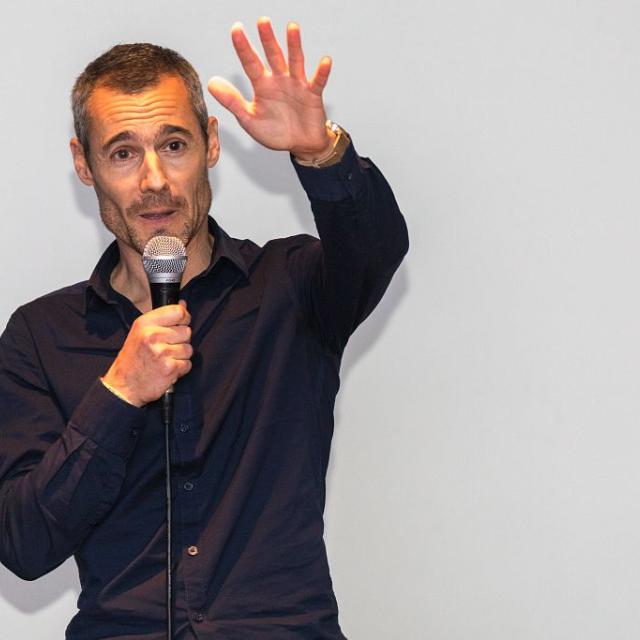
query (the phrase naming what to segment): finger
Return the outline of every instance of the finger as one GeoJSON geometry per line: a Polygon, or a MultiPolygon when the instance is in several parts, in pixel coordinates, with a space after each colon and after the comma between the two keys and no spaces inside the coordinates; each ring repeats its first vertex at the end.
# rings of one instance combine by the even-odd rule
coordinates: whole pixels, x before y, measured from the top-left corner
{"type": "Polygon", "coordinates": [[[324,56],[321,60],[316,70],[313,78],[309,86],[312,92],[318,95],[321,95],[327,83],[332,64],[332,59],[328,56],[324,56]]]}
{"type": "Polygon", "coordinates": [[[233,45],[239,58],[243,68],[252,83],[252,84],[265,74],[265,68],[262,61],[248,39],[241,23],[237,22],[232,26],[231,34],[233,45]]]}
{"type": "Polygon", "coordinates": [[[192,368],[192,364],[191,360],[178,360],[180,361],[175,361],[177,366],[176,367],[176,377],[174,383],[181,377],[185,376],[192,368]]]}
{"type": "Polygon", "coordinates": [[[288,71],[286,62],[281,48],[275,36],[271,22],[268,17],[261,17],[258,21],[258,32],[269,64],[274,75],[285,75],[288,71]]]}
{"type": "Polygon", "coordinates": [[[184,306],[177,304],[172,305],[166,305],[152,310],[139,317],[136,321],[144,326],[149,326],[154,325],[162,327],[168,327],[178,325],[188,325],[191,321],[191,316],[184,306]]]}
{"type": "Polygon", "coordinates": [[[250,103],[245,99],[237,88],[224,78],[215,76],[210,79],[208,83],[208,89],[211,94],[220,104],[231,112],[237,119],[241,121],[250,114],[250,103]]]}
{"type": "Polygon", "coordinates": [[[158,328],[159,336],[159,340],[167,344],[181,344],[190,342],[192,333],[190,326],[175,326],[170,328],[158,328]]]}
{"type": "Polygon", "coordinates": [[[291,22],[287,24],[287,38],[288,58],[289,72],[290,76],[301,80],[306,81],[304,62],[304,57],[301,42],[300,26],[297,23],[291,22]]]}
{"type": "Polygon", "coordinates": [[[162,364],[159,371],[171,384],[175,384],[177,380],[187,374],[192,369],[192,362],[188,359],[167,359],[162,364]]]}
{"type": "Polygon", "coordinates": [[[144,343],[155,348],[162,349],[163,346],[169,344],[180,344],[189,342],[191,338],[191,328],[188,326],[176,325],[169,327],[156,325],[152,325],[143,328],[141,335],[144,343]]]}
{"type": "Polygon", "coordinates": [[[186,308],[179,304],[177,305],[171,305],[180,310],[181,316],[175,324],[178,325],[182,325],[186,326],[190,325],[192,319],[191,315],[186,308]]]}
{"type": "Polygon", "coordinates": [[[183,344],[173,345],[165,345],[162,351],[162,356],[176,360],[189,360],[193,355],[193,349],[191,345],[187,343],[183,344]]]}
{"type": "Polygon", "coordinates": [[[189,344],[170,345],[166,344],[153,345],[151,349],[152,356],[156,361],[161,370],[165,368],[165,374],[170,373],[169,369],[174,365],[174,361],[181,361],[190,359],[193,354],[193,347],[189,344]]]}

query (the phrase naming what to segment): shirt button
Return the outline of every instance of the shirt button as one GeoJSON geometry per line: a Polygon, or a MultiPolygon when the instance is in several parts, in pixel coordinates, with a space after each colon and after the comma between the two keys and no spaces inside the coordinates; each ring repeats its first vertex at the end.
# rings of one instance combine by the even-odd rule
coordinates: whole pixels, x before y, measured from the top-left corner
{"type": "Polygon", "coordinates": [[[187,424],[183,424],[185,423],[181,424],[180,423],[179,430],[182,433],[186,433],[188,430],[189,432],[190,426],[187,424]]]}
{"type": "Polygon", "coordinates": [[[200,613],[196,613],[194,617],[194,620],[199,623],[203,621],[204,620],[204,616],[203,614],[199,612],[200,613]]]}
{"type": "Polygon", "coordinates": [[[138,436],[139,431],[137,428],[133,428],[132,430],[131,428],[130,435],[134,438],[138,436]]]}
{"type": "Polygon", "coordinates": [[[353,175],[351,172],[347,174],[347,180],[351,181],[353,179],[353,175]]]}
{"type": "Polygon", "coordinates": [[[194,556],[198,555],[199,551],[198,547],[194,545],[193,545],[189,547],[188,546],[187,552],[190,556],[194,556]]]}
{"type": "Polygon", "coordinates": [[[188,481],[184,483],[183,488],[188,491],[191,491],[194,487],[193,483],[192,483],[188,481]]]}

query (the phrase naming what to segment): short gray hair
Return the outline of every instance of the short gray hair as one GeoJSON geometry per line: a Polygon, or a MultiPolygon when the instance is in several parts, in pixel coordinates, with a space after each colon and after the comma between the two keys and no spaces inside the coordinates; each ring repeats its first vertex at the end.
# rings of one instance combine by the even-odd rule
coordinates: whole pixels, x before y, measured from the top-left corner
{"type": "Polygon", "coordinates": [[[75,133],[87,156],[89,152],[89,117],[87,106],[89,99],[96,87],[107,87],[128,94],[135,94],[157,85],[163,75],[179,76],[185,83],[191,104],[203,134],[205,143],[208,139],[208,115],[200,80],[195,70],[187,60],[173,50],[149,43],[118,44],[91,62],[75,81],[71,97],[75,133]]]}

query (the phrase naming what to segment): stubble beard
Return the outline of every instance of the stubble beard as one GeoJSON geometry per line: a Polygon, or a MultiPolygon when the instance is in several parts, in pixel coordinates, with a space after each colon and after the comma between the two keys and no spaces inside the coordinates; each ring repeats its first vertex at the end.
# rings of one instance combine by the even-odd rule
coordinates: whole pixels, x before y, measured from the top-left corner
{"type": "Polygon", "coordinates": [[[98,200],[101,219],[106,228],[120,241],[131,247],[142,256],[147,242],[153,237],[163,235],[171,235],[179,238],[185,246],[195,237],[205,222],[212,200],[212,192],[206,168],[198,181],[194,202],[195,211],[189,213],[187,200],[182,197],[172,197],[168,189],[158,192],[147,194],[139,201],[127,207],[123,213],[96,185],[95,189],[98,200]],[[152,208],[166,208],[175,209],[178,216],[182,211],[182,229],[177,232],[168,225],[157,226],[149,237],[143,237],[138,231],[132,221],[142,212],[152,208]]]}

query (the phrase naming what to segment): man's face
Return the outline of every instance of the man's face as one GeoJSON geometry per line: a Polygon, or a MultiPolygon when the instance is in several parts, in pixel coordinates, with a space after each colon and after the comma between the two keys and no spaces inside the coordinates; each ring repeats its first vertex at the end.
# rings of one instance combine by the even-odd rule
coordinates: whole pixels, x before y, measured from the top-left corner
{"type": "Polygon", "coordinates": [[[209,119],[209,140],[207,145],[190,102],[186,86],[180,77],[163,75],[156,86],[137,94],[124,94],[106,87],[97,87],[88,101],[90,154],[88,159],[76,139],[71,144],[76,170],[81,180],[95,187],[103,223],[116,236],[122,249],[130,248],[141,254],[149,238],[158,235],[174,235],[187,245],[193,239],[207,233],[206,218],[211,202],[211,192],[207,171],[217,160],[219,150],[215,117],[209,119]]]}

